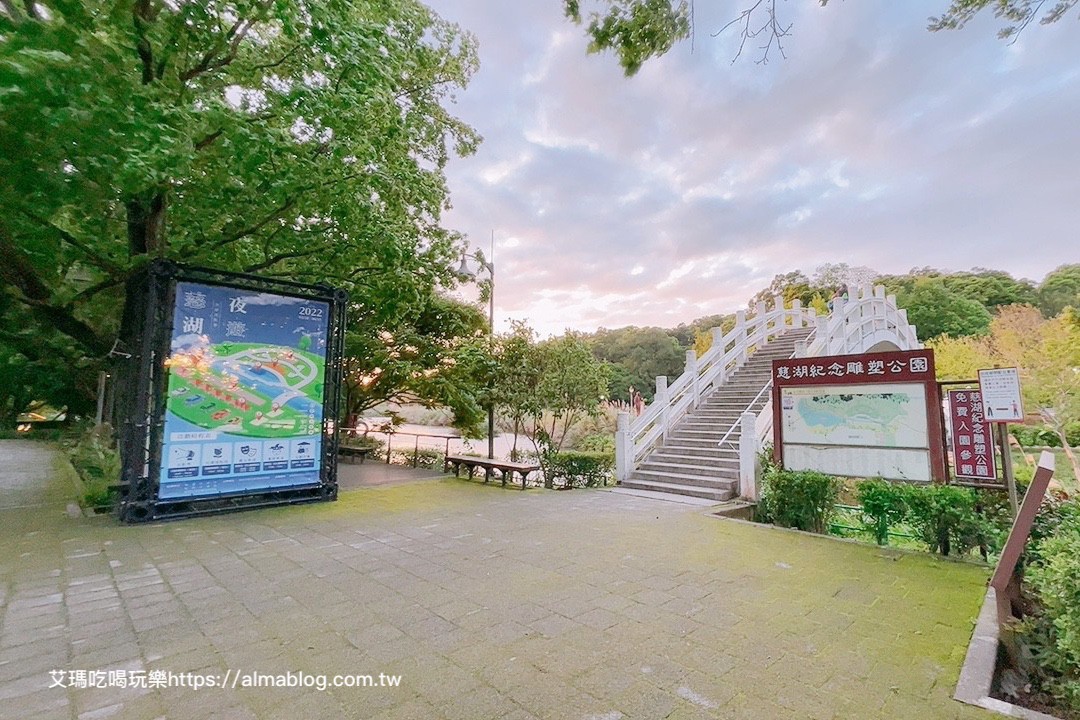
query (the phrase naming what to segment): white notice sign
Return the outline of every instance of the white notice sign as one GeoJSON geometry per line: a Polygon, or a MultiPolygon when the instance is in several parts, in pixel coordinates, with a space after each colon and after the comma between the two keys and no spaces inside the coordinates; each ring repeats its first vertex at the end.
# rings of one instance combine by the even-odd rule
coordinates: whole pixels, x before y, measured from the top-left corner
{"type": "Polygon", "coordinates": [[[979,369],[979,381],[986,422],[1018,422],[1023,420],[1023,413],[1020,387],[1017,368],[1003,368],[999,369],[979,369]]]}

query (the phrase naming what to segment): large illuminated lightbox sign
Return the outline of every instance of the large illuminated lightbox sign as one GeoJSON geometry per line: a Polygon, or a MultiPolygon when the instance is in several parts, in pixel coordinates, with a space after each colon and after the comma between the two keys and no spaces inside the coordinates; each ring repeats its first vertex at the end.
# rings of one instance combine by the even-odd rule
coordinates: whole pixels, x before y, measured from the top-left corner
{"type": "Polygon", "coordinates": [[[141,298],[146,308],[136,332],[137,346],[119,381],[118,394],[124,396],[131,419],[118,428],[124,469],[120,515],[127,522],[182,516],[254,506],[336,498],[336,434],[344,324],[345,294],[331,288],[157,263],[129,286],[129,298],[141,298]]]}
{"type": "Polygon", "coordinates": [[[195,498],[238,494],[288,487],[315,486],[320,483],[322,431],[329,304],[318,300],[180,281],[176,286],[170,353],[166,361],[168,377],[165,421],[159,478],[159,499],[195,498]]]}

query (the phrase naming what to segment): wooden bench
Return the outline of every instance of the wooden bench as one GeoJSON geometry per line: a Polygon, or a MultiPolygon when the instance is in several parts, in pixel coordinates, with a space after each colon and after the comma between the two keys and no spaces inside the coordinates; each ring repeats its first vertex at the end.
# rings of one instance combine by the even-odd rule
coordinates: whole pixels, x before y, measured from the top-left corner
{"type": "Polygon", "coordinates": [[[368,455],[372,452],[373,448],[369,447],[364,447],[339,445],[338,450],[338,456],[348,458],[351,465],[353,462],[353,458],[359,457],[362,465],[368,455]]]}
{"type": "Polygon", "coordinates": [[[444,466],[445,473],[452,465],[454,469],[455,477],[459,476],[459,470],[463,467],[468,468],[470,480],[477,468],[483,468],[485,472],[484,478],[487,483],[491,478],[493,471],[498,470],[501,474],[502,484],[505,488],[508,478],[512,483],[515,472],[521,476],[521,487],[525,490],[527,478],[529,474],[540,469],[539,464],[522,463],[471,456],[447,455],[444,466]]]}

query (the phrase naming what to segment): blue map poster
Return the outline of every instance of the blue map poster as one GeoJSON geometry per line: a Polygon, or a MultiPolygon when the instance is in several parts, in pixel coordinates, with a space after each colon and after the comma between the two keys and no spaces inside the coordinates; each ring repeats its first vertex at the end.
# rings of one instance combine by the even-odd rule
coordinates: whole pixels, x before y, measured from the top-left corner
{"type": "Polygon", "coordinates": [[[239,495],[289,488],[317,486],[321,480],[323,405],[330,304],[322,301],[217,285],[180,282],[176,285],[170,353],[165,363],[168,373],[166,409],[159,479],[159,500],[178,500],[239,495]]]}

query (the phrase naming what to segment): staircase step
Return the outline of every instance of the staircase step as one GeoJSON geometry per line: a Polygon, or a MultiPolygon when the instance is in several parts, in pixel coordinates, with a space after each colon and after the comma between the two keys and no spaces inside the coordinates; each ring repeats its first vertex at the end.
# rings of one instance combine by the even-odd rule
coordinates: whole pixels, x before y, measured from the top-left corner
{"type": "Polygon", "coordinates": [[[733,488],[709,488],[697,486],[687,486],[674,483],[661,482],[646,480],[627,480],[620,484],[623,488],[665,493],[710,499],[720,502],[731,499],[736,495],[733,488]]]}
{"type": "Polygon", "coordinates": [[[671,454],[697,457],[730,456],[736,458],[738,457],[738,451],[733,449],[713,445],[708,447],[680,445],[669,444],[657,450],[654,454],[659,453],[667,453],[671,454]]]}
{"type": "Polygon", "coordinates": [[[712,455],[698,455],[679,453],[658,452],[648,457],[641,467],[657,465],[670,466],[681,465],[704,468],[737,467],[739,463],[739,457],[733,454],[723,455],[718,454],[712,455]]]}
{"type": "Polygon", "coordinates": [[[654,470],[643,470],[639,469],[630,474],[630,479],[664,482],[669,482],[691,486],[711,486],[737,483],[737,470],[727,473],[719,471],[709,475],[694,474],[689,472],[670,472],[654,470]]]}

